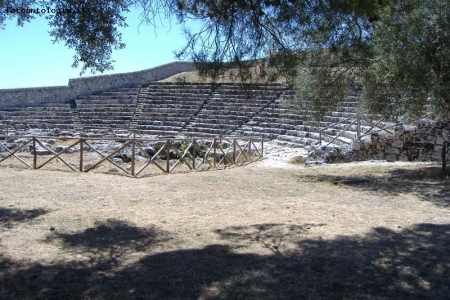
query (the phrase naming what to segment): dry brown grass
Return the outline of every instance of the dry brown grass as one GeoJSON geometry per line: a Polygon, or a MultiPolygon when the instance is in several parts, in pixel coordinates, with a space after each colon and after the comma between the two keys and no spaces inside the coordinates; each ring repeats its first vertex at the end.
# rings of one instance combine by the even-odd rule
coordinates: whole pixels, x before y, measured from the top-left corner
{"type": "MultiPolygon", "coordinates": [[[[198,71],[192,71],[188,72],[183,72],[164,79],[159,82],[177,82],[184,83],[182,82],[189,83],[210,83],[213,81],[209,78],[203,78],[199,75],[198,71]]],[[[242,83],[237,69],[231,69],[215,80],[216,83],[242,83]]],[[[262,83],[262,84],[266,83],[266,80],[260,78],[256,72],[256,68],[251,69],[252,78],[244,83],[262,83]]],[[[279,77],[279,79],[273,83],[285,83],[286,81],[283,77],[279,77]]]]}
{"type": "Polygon", "coordinates": [[[141,179],[110,175],[0,168],[0,299],[325,299],[446,299],[450,291],[450,196],[449,181],[435,178],[436,166],[422,164],[346,164],[307,168],[297,165],[289,169],[267,168],[256,164],[219,171],[164,175],[141,179]]]}

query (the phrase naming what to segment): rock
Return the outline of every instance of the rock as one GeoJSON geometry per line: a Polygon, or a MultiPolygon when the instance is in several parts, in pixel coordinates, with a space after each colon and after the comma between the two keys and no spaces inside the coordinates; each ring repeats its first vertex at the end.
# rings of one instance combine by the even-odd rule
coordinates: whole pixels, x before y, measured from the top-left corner
{"type": "Polygon", "coordinates": [[[445,142],[444,138],[442,137],[438,137],[440,136],[436,137],[436,145],[438,145],[442,146],[445,142]]]}
{"type": "Polygon", "coordinates": [[[61,133],[61,129],[59,128],[54,128],[51,130],[51,134],[54,135],[59,135],[61,133]]]}
{"type": "MultiPolygon", "coordinates": [[[[52,153],[52,152],[48,150],[43,148],[38,148],[38,146],[35,152],[36,152],[36,155],[51,155],[52,153]]],[[[34,151],[32,151],[32,154],[34,154],[34,151]]]]}
{"type": "Polygon", "coordinates": [[[174,141],[176,142],[172,142],[171,145],[173,147],[177,149],[180,149],[182,145],[182,143],[178,141],[174,141]]]}
{"type": "Polygon", "coordinates": [[[394,134],[396,138],[397,138],[405,132],[405,128],[404,126],[400,124],[401,125],[396,126],[394,130],[394,134]]]}
{"type": "Polygon", "coordinates": [[[65,150],[66,149],[68,148],[65,146],[60,146],[62,145],[58,146],[57,146],[54,148],[55,152],[61,152],[65,150]]]}
{"type": "Polygon", "coordinates": [[[153,148],[155,151],[159,151],[165,144],[165,142],[157,142],[153,144],[153,148]]]}
{"type": "Polygon", "coordinates": [[[290,163],[295,164],[301,164],[306,162],[306,158],[300,155],[301,156],[295,156],[290,159],[290,163]]]}
{"type": "Polygon", "coordinates": [[[110,159],[112,160],[110,161],[114,161],[112,162],[119,164],[124,162],[122,158],[123,157],[114,157],[110,159]]]}
{"type": "Polygon", "coordinates": [[[72,137],[74,134],[72,132],[68,131],[61,131],[59,135],[64,136],[72,137]]]}
{"type": "Polygon", "coordinates": [[[147,147],[143,149],[145,151],[140,151],[139,154],[140,155],[146,158],[152,158],[156,153],[155,149],[152,147],[147,147]]]}
{"type": "Polygon", "coordinates": [[[14,139],[14,144],[20,145],[19,146],[28,142],[30,140],[27,138],[20,138],[15,140],[14,139]]]}
{"type": "Polygon", "coordinates": [[[402,148],[404,144],[403,141],[399,140],[396,139],[392,144],[392,147],[398,148],[402,148]]]}
{"type": "Polygon", "coordinates": [[[386,155],[386,161],[389,162],[393,162],[397,161],[397,156],[393,154],[388,154],[390,155],[386,155]]]}
{"type": "Polygon", "coordinates": [[[49,140],[45,140],[45,142],[51,145],[53,145],[57,142],[56,141],[55,139],[47,139],[49,140]]]}
{"type": "Polygon", "coordinates": [[[400,150],[397,148],[392,147],[388,147],[386,150],[386,153],[389,154],[394,154],[396,155],[400,153],[400,150]]]}
{"type": "MultiPolygon", "coordinates": [[[[169,160],[172,159],[178,159],[178,155],[172,151],[169,151],[169,160]]],[[[164,152],[164,156],[161,157],[162,160],[167,160],[166,154],[164,152]]]]}

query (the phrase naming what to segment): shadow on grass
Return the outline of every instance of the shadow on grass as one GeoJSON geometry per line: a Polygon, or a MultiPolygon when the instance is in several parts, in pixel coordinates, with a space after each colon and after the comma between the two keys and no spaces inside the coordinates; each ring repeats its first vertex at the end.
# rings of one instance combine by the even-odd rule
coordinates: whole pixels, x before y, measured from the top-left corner
{"type": "Polygon", "coordinates": [[[237,248],[245,247],[251,244],[259,244],[273,252],[274,254],[283,256],[282,245],[285,243],[291,243],[300,239],[300,238],[305,236],[312,227],[319,227],[327,224],[305,224],[299,225],[295,224],[275,223],[267,223],[265,224],[258,224],[246,226],[234,226],[216,230],[215,231],[221,238],[230,242],[237,248]]]}
{"type": "Polygon", "coordinates": [[[26,210],[16,209],[4,208],[0,208],[0,226],[8,228],[12,228],[19,223],[25,222],[36,218],[47,213],[48,211],[44,209],[36,209],[26,210]]]}
{"type": "Polygon", "coordinates": [[[97,222],[93,228],[89,228],[84,231],[72,234],[60,233],[56,233],[47,237],[46,241],[52,243],[52,242],[61,243],[67,251],[74,251],[74,253],[83,253],[89,255],[90,262],[103,269],[107,270],[119,266],[122,258],[131,253],[147,251],[158,244],[172,240],[168,233],[159,229],[154,226],[146,228],[137,227],[128,222],[114,219],[109,219],[103,222],[97,222]]]}
{"type": "Polygon", "coordinates": [[[431,202],[437,206],[444,207],[450,207],[450,181],[445,178],[441,178],[440,173],[441,171],[439,167],[431,167],[427,166],[419,169],[398,169],[383,171],[383,173],[378,175],[344,176],[346,175],[300,175],[300,180],[309,182],[311,181],[328,182],[337,185],[347,186],[352,188],[370,191],[379,194],[389,195],[410,194],[418,196],[423,200],[431,202]]]}
{"type": "MultiPolygon", "coordinates": [[[[243,241],[254,237],[246,232],[271,231],[284,226],[279,224],[263,224],[252,226],[241,226],[217,231],[230,245],[209,245],[203,248],[161,252],[151,252],[137,261],[116,265],[103,262],[103,256],[90,263],[75,260],[65,263],[56,263],[51,265],[29,264],[9,260],[1,256],[0,298],[5,299],[344,299],[448,299],[450,290],[450,225],[419,224],[398,232],[383,228],[376,228],[365,236],[354,236],[342,237],[332,240],[318,240],[299,238],[295,241],[296,248],[281,255],[263,255],[233,252],[233,242],[237,239],[243,241]]],[[[124,235],[129,225],[111,226],[111,233],[97,228],[88,230],[85,237],[79,234],[60,236],[66,250],[79,253],[100,251],[107,252],[117,246],[124,253],[124,249],[134,249],[154,245],[162,232],[153,231],[148,239],[140,228],[130,229],[131,233],[141,232],[134,238],[129,238],[124,235]],[[109,236],[106,243],[102,243],[102,235],[109,236]],[[92,243],[84,238],[98,240],[92,243]]],[[[293,230],[307,230],[303,225],[293,230]]]]}

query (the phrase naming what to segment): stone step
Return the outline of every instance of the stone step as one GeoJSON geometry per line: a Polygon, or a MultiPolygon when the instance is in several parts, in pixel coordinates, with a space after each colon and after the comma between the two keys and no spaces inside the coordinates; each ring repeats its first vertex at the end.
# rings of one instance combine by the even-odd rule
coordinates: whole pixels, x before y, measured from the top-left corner
{"type": "Polygon", "coordinates": [[[198,109],[189,108],[191,109],[170,108],[149,108],[148,110],[144,107],[142,111],[144,113],[150,112],[153,113],[168,113],[176,115],[182,115],[191,114],[191,115],[197,112],[199,110],[198,109]]]}
{"type": "Polygon", "coordinates": [[[254,107],[244,106],[240,107],[234,106],[221,106],[217,105],[205,104],[203,110],[208,111],[224,111],[226,112],[231,111],[235,111],[239,110],[241,112],[248,112],[255,113],[260,111],[261,109],[261,107],[254,107]]]}
{"type": "Polygon", "coordinates": [[[143,110],[163,109],[172,109],[189,110],[196,109],[198,110],[201,105],[189,105],[169,104],[147,104],[147,103],[143,105],[143,110]]]}
{"type": "Polygon", "coordinates": [[[183,98],[183,100],[161,100],[151,99],[153,100],[147,99],[143,100],[143,104],[144,106],[163,105],[195,105],[195,106],[203,104],[205,100],[198,100],[198,98],[192,99],[190,100],[186,98],[183,98]]]}
{"type": "Polygon", "coordinates": [[[212,110],[202,109],[201,112],[201,114],[205,114],[210,116],[214,116],[215,119],[216,117],[216,115],[220,115],[237,116],[243,116],[252,117],[256,115],[256,112],[252,112],[236,111],[222,111],[212,110]]]}
{"type": "Polygon", "coordinates": [[[271,128],[254,126],[250,127],[251,126],[244,126],[243,125],[242,130],[249,132],[260,133],[268,133],[281,135],[285,134],[287,130],[285,129],[275,128],[271,128]]]}
{"type": "Polygon", "coordinates": [[[177,114],[166,114],[156,113],[152,114],[143,112],[140,116],[140,121],[138,122],[144,122],[147,120],[157,120],[178,121],[185,122],[190,120],[192,118],[189,116],[180,116],[177,114]]]}
{"type": "Polygon", "coordinates": [[[128,119],[132,119],[133,117],[131,113],[126,113],[128,114],[122,113],[123,114],[118,113],[114,114],[106,112],[88,113],[86,113],[80,112],[80,117],[86,119],[96,119],[94,118],[101,119],[124,120],[128,119]]]}
{"type": "Polygon", "coordinates": [[[108,124],[112,125],[116,124],[118,125],[129,124],[129,120],[115,120],[97,119],[84,119],[82,118],[81,120],[82,124],[108,124]]]}
{"type": "Polygon", "coordinates": [[[223,124],[238,125],[238,126],[242,124],[244,122],[235,119],[231,119],[227,118],[221,119],[201,118],[196,117],[192,122],[201,123],[203,122],[211,124],[223,124]],[[205,122],[206,121],[208,122],[205,122]]]}
{"type": "Polygon", "coordinates": [[[214,134],[230,134],[234,131],[230,130],[219,129],[204,127],[187,127],[185,128],[187,132],[198,132],[214,134]]]}
{"type": "Polygon", "coordinates": [[[77,107],[85,106],[86,107],[93,106],[91,107],[100,106],[108,106],[112,107],[117,106],[136,106],[137,99],[121,99],[123,100],[115,99],[94,100],[82,100],[78,99],[74,101],[77,105],[77,107]]]}
{"type": "Polygon", "coordinates": [[[181,127],[185,126],[187,122],[178,121],[160,120],[142,120],[136,125],[141,126],[151,126],[155,125],[156,126],[166,126],[181,127]]]}
{"type": "Polygon", "coordinates": [[[299,125],[301,125],[303,124],[303,120],[297,119],[281,118],[283,117],[278,118],[272,117],[263,117],[260,116],[252,118],[252,121],[254,121],[258,123],[258,124],[262,123],[279,124],[299,125]]]}
{"type": "Polygon", "coordinates": [[[73,123],[72,119],[56,119],[36,118],[30,119],[16,118],[12,118],[8,119],[5,119],[1,121],[6,121],[10,123],[41,123],[58,124],[56,123],[65,124],[71,124],[73,123]]]}
{"type": "Polygon", "coordinates": [[[331,111],[331,116],[335,117],[348,118],[355,118],[357,117],[357,113],[353,112],[345,112],[337,111],[333,111],[332,113],[331,111]]]}
{"type": "Polygon", "coordinates": [[[206,88],[199,88],[195,89],[189,88],[175,88],[177,87],[169,88],[164,88],[160,87],[158,88],[150,88],[146,90],[140,91],[140,95],[150,96],[155,95],[203,95],[209,95],[211,94],[211,90],[206,88]]]}
{"type": "Polygon", "coordinates": [[[138,94],[139,94],[137,90],[136,92],[103,92],[98,94],[80,95],[78,99],[93,99],[91,100],[98,99],[130,99],[137,98],[138,94]]]}
{"type": "Polygon", "coordinates": [[[278,135],[277,134],[267,133],[258,133],[251,131],[239,130],[241,131],[236,131],[234,132],[238,135],[253,136],[260,136],[271,140],[276,139],[278,135]]]}
{"type": "Polygon", "coordinates": [[[133,114],[134,110],[135,109],[130,109],[118,108],[110,109],[106,107],[102,108],[104,109],[96,108],[88,108],[84,107],[82,108],[78,108],[78,110],[80,113],[89,114],[96,114],[101,113],[106,114],[119,115],[128,114],[133,114]]]}
{"type": "Polygon", "coordinates": [[[221,129],[221,128],[225,130],[234,130],[238,128],[239,126],[240,125],[226,124],[208,123],[208,120],[204,120],[201,122],[192,122],[188,125],[193,128],[204,128],[221,129]]]}
{"type": "Polygon", "coordinates": [[[246,99],[236,98],[209,98],[208,100],[208,104],[214,105],[229,106],[238,105],[243,106],[247,105],[258,106],[263,106],[267,105],[271,103],[271,99],[257,99],[253,98],[249,99],[245,98],[246,99]]]}
{"type": "Polygon", "coordinates": [[[137,127],[138,130],[150,130],[163,132],[164,131],[171,131],[178,132],[183,128],[180,126],[173,126],[155,125],[143,125],[139,124],[137,127]]]}
{"type": "Polygon", "coordinates": [[[215,114],[211,114],[211,115],[200,112],[197,116],[196,119],[214,120],[217,119],[233,120],[237,120],[241,122],[246,122],[250,119],[248,116],[234,115],[227,115],[215,114]]]}
{"type": "Polygon", "coordinates": [[[306,145],[302,143],[300,144],[295,142],[289,141],[280,140],[276,139],[276,144],[280,145],[281,146],[292,148],[304,148],[306,145]]]}

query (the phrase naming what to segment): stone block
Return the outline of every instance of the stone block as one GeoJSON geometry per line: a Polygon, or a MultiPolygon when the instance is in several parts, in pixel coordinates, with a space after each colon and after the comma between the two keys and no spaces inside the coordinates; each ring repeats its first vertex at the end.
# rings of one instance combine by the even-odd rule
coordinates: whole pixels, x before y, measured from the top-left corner
{"type": "Polygon", "coordinates": [[[396,126],[394,132],[394,134],[396,138],[402,135],[405,131],[405,129],[403,125],[398,125],[400,126],[396,126]]]}
{"type": "Polygon", "coordinates": [[[397,155],[400,153],[400,150],[397,148],[392,147],[388,147],[386,150],[387,155],[388,154],[397,155]]]}
{"type": "Polygon", "coordinates": [[[394,140],[393,144],[392,142],[392,147],[399,148],[403,148],[404,144],[403,141],[399,140],[394,140]]]}
{"type": "Polygon", "coordinates": [[[406,153],[402,153],[398,156],[398,160],[401,161],[409,161],[409,159],[406,153]]]}
{"type": "Polygon", "coordinates": [[[442,153],[440,153],[434,152],[431,157],[432,160],[441,161],[442,161],[442,153]]]}
{"type": "Polygon", "coordinates": [[[360,141],[355,139],[356,140],[352,140],[351,145],[351,149],[354,150],[360,150],[361,148],[361,143],[360,141]]]}
{"type": "Polygon", "coordinates": [[[388,154],[390,155],[386,155],[386,161],[390,162],[394,162],[397,161],[397,156],[393,154],[388,154]]]}
{"type": "Polygon", "coordinates": [[[438,145],[437,145],[435,146],[434,147],[434,152],[436,152],[442,154],[442,146],[438,145]]]}
{"type": "Polygon", "coordinates": [[[443,145],[445,141],[443,137],[438,136],[437,135],[435,144],[438,145],[442,146],[443,145]]]}

